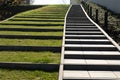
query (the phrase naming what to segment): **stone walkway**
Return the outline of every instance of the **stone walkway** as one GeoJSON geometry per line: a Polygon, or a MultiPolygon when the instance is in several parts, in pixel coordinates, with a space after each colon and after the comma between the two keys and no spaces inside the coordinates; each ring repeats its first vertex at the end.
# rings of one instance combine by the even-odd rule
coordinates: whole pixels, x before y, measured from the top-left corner
{"type": "Polygon", "coordinates": [[[87,16],[84,11],[80,5],[72,5],[67,15],[66,19],[64,35],[63,40],[64,40],[63,43],[62,51],[60,68],[59,75],[59,80],[120,80],[120,49],[118,45],[99,27],[92,22],[91,21],[87,16]]]}

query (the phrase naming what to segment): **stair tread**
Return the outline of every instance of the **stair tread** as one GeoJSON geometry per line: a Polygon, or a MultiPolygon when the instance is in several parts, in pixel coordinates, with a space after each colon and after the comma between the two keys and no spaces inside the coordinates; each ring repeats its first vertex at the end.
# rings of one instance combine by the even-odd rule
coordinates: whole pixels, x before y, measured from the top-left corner
{"type": "Polygon", "coordinates": [[[109,71],[86,71],[88,70],[84,71],[76,71],[64,70],[64,73],[63,78],[66,79],[104,79],[102,80],[107,79],[117,79],[118,77],[113,73],[115,72],[109,71]]]}
{"type": "Polygon", "coordinates": [[[66,31],[66,33],[102,33],[99,31],[66,31]]]}
{"type": "Polygon", "coordinates": [[[120,65],[120,60],[100,60],[86,59],[64,59],[64,64],[68,64],[75,65],[73,64],[80,65],[120,65]]]}
{"type": "Polygon", "coordinates": [[[96,42],[94,41],[99,42],[99,41],[102,42],[111,42],[109,40],[105,39],[100,39],[102,40],[98,39],[65,39],[65,41],[87,41],[96,42]]]}
{"type": "Polygon", "coordinates": [[[89,44],[91,45],[87,44],[88,45],[84,44],[79,44],[81,45],[77,44],[65,44],[65,47],[97,47],[95,48],[100,47],[104,47],[102,48],[107,47],[116,47],[113,45],[99,45],[93,44],[94,45],[89,44]]]}
{"type": "Polygon", "coordinates": [[[103,35],[66,35],[66,37],[106,37],[103,35]]]}
{"type": "Polygon", "coordinates": [[[120,52],[118,51],[65,51],[64,54],[75,55],[120,55],[120,52]]]}

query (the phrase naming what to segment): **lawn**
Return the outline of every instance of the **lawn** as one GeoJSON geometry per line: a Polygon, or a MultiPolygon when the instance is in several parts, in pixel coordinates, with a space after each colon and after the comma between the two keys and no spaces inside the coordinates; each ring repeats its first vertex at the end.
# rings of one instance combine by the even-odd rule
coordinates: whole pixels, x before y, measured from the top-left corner
{"type": "Polygon", "coordinates": [[[63,14],[63,17],[66,12],[69,6],[70,5],[51,5],[53,6],[48,6],[40,8],[41,9],[37,9],[34,11],[35,10],[28,11],[18,15],[16,16],[23,16],[35,14],[63,14]]]}
{"type": "Polygon", "coordinates": [[[9,52],[5,51],[0,51],[0,62],[24,62],[39,63],[59,63],[60,61],[60,53],[46,52],[22,52],[18,51],[14,52],[14,51],[9,52]]]}
{"type": "MultiPolygon", "coordinates": [[[[49,5],[51,6],[47,6],[40,8],[36,9],[20,13],[16,15],[12,18],[4,22],[0,23],[0,35],[13,35],[32,36],[63,36],[63,32],[62,30],[64,27],[64,18],[69,6],[70,5],[49,5]],[[52,31],[50,30],[54,30],[55,29],[59,31],[52,31]],[[47,30],[49,31],[46,31],[47,30]]],[[[59,64],[60,62],[60,55],[62,54],[58,53],[60,52],[56,53],[48,51],[41,51],[37,52],[29,51],[12,51],[3,50],[5,51],[0,51],[0,62],[21,62],[38,63],[42,63],[46,64],[51,63],[59,64]]],[[[4,69],[0,69],[0,80],[57,80],[58,78],[58,72],[48,72],[36,70],[31,71],[27,70],[14,70],[4,69]]],[[[62,45],[62,38],[61,40],[51,39],[47,39],[47,38],[43,40],[41,39],[20,39],[10,38],[12,39],[4,38],[0,38],[0,45],[5,46],[38,46],[48,47],[46,46],[53,47],[61,47],[62,45]]]]}
{"type": "Polygon", "coordinates": [[[36,70],[32,71],[26,70],[14,70],[4,69],[0,69],[0,80],[57,80],[58,76],[58,72],[47,72],[36,70]]]}
{"type": "Polygon", "coordinates": [[[26,35],[31,36],[29,35],[34,36],[62,36],[63,34],[62,33],[64,32],[24,32],[20,31],[22,32],[18,31],[0,31],[0,35],[26,35]]]}
{"type": "Polygon", "coordinates": [[[60,24],[61,25],[65,23],[63,22],[48,22],[42,21],[38,22],[28,21],[7,21],[3,23],[0,23],[5,25],[6,24],[11,24],[9,25],[14,24],[19,24],[17,25],[22,24],[33,24],[34,25],[39,24],[40,26],[40,24],[44,25],[49,24],[47,25],[51,24],[55,25],[53,24],[60,24]]]}
{"type": "Polygon", "coordinates": [[[44,19],[32,18],[12,18],[14,19],[10,19],[10,21],[27,21],[40,22],[44,22],[42,21],[49,22],[64,22],[64,19],[44,19]]]}
{"type": "Polygon", "coordinates": [[[30,18],[43,19],[64,19],[64,17],[61,17],[57,16],[59,17],[51,16],[19,16],[15,18],[30,18]]]}
{"type": "Polygon", "coordinates": [[[26,26],[14,25],[0,25],[0,29],[3,28],[21,28],[22,30],[22,28],[35,29],[63,29],[63,26],[26,26]]]}
{"type": "MultiPolygon", "coordinates": [[[[10,35],[35,36],[63,36],[63,30],[62,30],[64,26],[64,18],[67,10],[69,6],[70,5],[50,5],[52,6],[47,6],[40,8],[24,12],[21,13],[16,15],[12,18],[4,22],[0,23],[0,35],[10,35]],[[59,31],[56,31],[57,29],[59,31]],[[53,30],[55,31],[50,31],[53,30]],[[56,30],[54,30],[55,28],[56,30]]],[[[60,63],[60,53],[49,52],[43,51],[36,52],[28,51],[30,52],[18,51],[7,51],[3,50],[5,51],[0,51],[0,62],[23,62],[40,63],[60,63]]],[[[0,45],[5,46],[39,46],[48,47],[61,47],[62,45],[62,38],[61,40],[51,39],[47,39],[47,38],[43,40],[41,39],[17,39],[13,38],[9,39],[5,38],[0,38],[0,45]]],[[[56,77],[57,74],[56,73],[54,78],[54,76],[49,78],[47,76],[52,75],[52,73],[42,77],[42,75],[38,75],[37,79],[35,75],[33,75],[34,77],[32,78],[28,76],[24,77],[25,76],[21,73],[21,74],[23,77],[20,77],[24,80],[38,80],[36,79],[43,80],[57,80],[56,77]]],[[[19,79],[20,76],[15,75],[13,79],[12,78],[12,76],[10,76],[11,80],[20,80],[19,79]]],[[[0,79],[5,80],[7,80],[5,78],[0,76],[0,79]]],[[[30,75],[31,77],[31,74],[27,74],[25,75],[30,75]]],[[[6,78],[7,76],[9,77],[7,74],[6,78]]],[[[14,72],[13,73],[14,75],[14,72]]],[[[10,80],[9,78],[8,79],[10,80]]]]}
{"type": "Polygon", "coordinates": [[[8,46],[12,45],[16,46],[20,45],[18,46],[62,46],[62,41],[60,40],[40,40],[36,39],[38,40],[34,39],[0,39],[0,45],[4,45],[8,46]]]}

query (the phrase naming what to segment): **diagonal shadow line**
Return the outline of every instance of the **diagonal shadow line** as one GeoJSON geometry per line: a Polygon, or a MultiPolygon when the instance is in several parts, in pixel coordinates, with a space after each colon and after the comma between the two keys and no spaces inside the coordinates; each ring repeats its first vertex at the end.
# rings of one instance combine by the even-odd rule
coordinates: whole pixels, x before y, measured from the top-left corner
{"type": "Polygon", "coordinates": [[[59,64],[49,64],[35,63],[21,63],[17,62],[19,63],[9,62],[0,62],[0,68],[7,69],[11,69],[15,70],[13,69],[22,70],[40,70],[45,71],[54,72],[59,71],[59,64]]]}
{"type": "Polygon", "coordinates": [[[96,65],[90,64],[86,64],[76,65],[68,64],[64,64],[64,70],[83,70],[96,71],[120,71],[120,65],[101,65],[97,64],[99,65],[95,64],[96,65]]]}
{"type": "Polygon", "coordinates": [[[89,44],[94,45],[94,44],[98,45],[103,44],[111,44],[111,42],[109,41],[87,41],[89,42],[85,41],[65,41],[65,44],[89,44]]]}
{"type": "Polygon", "coordinates": [[[88,55],[83,54],[79,55],[81,54],[77,55],[69,55],[65,54],[64,58],[67,59],[89,59],[87,60],[91,59],[102,60],[120,60],[120,55],[90,55],[86,54],[88,55]]]}
{"type": "Polygon", "coordinates": [[[4,38],[13,39],[50,39],[61,40],[62,38],[62,36],[37,36],[25,35],[0,35],[0,38],[4,38]]]}
{"type": "Polygon", "coordinates": [[[117,51],[119,50],[115,47],[65,47],[65,50],[76,51],[117,51]]]}
{"type": "Polygon", "coordinates": [[[0,49],[0,51],[36,51],[37,52],[42,51],[46,51],[57,52],[61,52],[61,47],[57,47],[47,46],[2,46],[1,44],[0,49]]]}
{"type": "Polygon", "coordinates": [[[62,29],[40,29],[28,28],[0,28],[0,31],[17,31],[30,32],[59,32],[64,30],[62,29]]]}
{"type": "Polygon", "coordinates": [[[64,26],[64,24],[29,24],[31,23],[27,24],[23,24],[22,22],[22,24],[18,23],[20,24],[16,23],[11,23],[13,24],[5,23],[0,23],[0,25],[15,25],[28,26],[64,26]]]}
{"type": "Polygon", "coordinates": [[[88,36],[79,36],[81,37],[77,36],[66,36],[66,39],[107,39],[105,36],[101,37],[88,36]]]}

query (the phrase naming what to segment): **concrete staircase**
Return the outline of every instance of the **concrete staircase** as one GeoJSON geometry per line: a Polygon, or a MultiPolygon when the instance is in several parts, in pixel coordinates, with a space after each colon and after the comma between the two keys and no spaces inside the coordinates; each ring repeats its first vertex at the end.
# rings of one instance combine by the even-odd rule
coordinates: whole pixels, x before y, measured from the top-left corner
{"type": "Polygon", "coordinates": [[[83,9],[82,6],[78,5],[73,5],[69,10],[66,18],[64,34],[63,40],[63,44],[62,51],[60,68],[59,75],[59,80],[120,80],[120,49],[118,45],[99,27],[92,22],[86,14],[83,9]]]}

